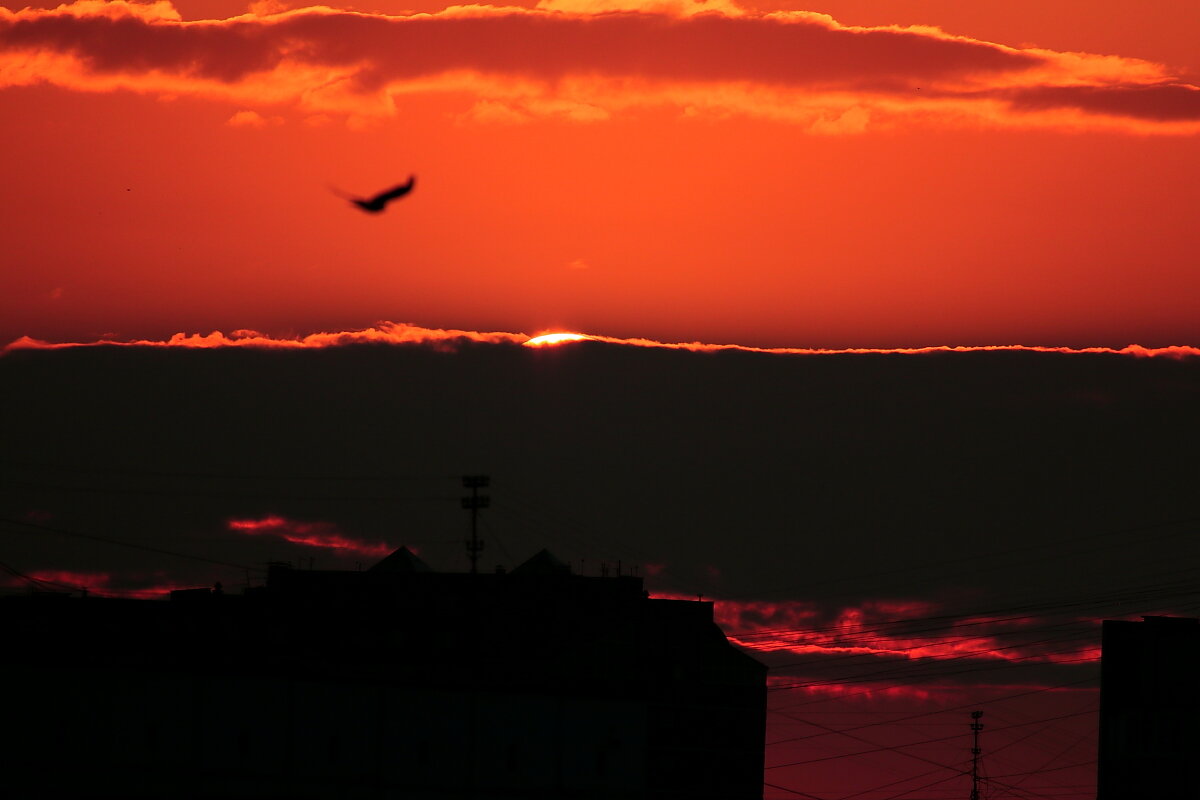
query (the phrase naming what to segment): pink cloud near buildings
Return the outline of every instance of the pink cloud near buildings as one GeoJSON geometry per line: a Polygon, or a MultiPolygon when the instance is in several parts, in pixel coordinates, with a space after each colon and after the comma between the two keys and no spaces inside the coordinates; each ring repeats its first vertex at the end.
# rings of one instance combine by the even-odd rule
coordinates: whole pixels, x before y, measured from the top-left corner
{"type": "Polygon", "coordinates": [[[365,542],[342,533],[331,522],[308,522],[288,519],[277,515],[269,515],[258,519],[229,519],[226,527],[233,532],[254,536],[264,535],[277,537],[291,543],[310,547],[338,551],[381,559],[391,553],[394,548],[383,542],[365,542]]]}
{"type": "Polygon", "coordinates": [[[64,570],[35,570],[23,576],[11,575],[5,576],[0,584],[7,589],[30,590],[41,592],[78,592],[101,597],[115,597],[137,599],[163,599],[173,590],[195,588],[195,584],[188,584],[165,580],[163,575],[147,576],[124,576],[106,572],[87,572],[64,570]]]}
{"type": "MultiPolygon", "coordinates": [[[[864,601],[834,609],[812,601],[719,600],[715,601],[715,620],[736,644],[764,655],[776,654],[772,661],[776,669],[788,667],[778,657],[826,656],[858,660],[852,665],[847,661],[848,674],[855,674],[865,663],[862,658],[899,659],[905,662],[946,661],[976,662],[980,661],[1074,663],[1099,659],[1097,622],[1085,619],[1053,620],[1030,615],[941,617],[942,610],[926,601],[886,599],[864,601]]],[[[840,684],[840,680],[819,680],[801,685],[819,686],[840,684]]],[[[691,600],[695,597],[657,593],[661,597],[691,600]]],[[[795,680],[779,677],[781,684],[796,684],[795,680]]]]}

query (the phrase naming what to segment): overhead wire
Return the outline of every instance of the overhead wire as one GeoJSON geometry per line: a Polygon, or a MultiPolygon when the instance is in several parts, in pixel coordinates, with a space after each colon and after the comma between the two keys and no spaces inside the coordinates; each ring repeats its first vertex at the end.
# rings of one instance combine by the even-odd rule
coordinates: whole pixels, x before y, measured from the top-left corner
{"type": "MultiPolygon", "coordinates": [[[[141,550],[184,558],[241,569],[246,569],[245,565],[234,564],[218,560],[168,550],[145,545],[140,545],[128,542],[124,542],[114,539],[58,529],[47,526],[7,519],[2,519],[0,522],[7,524],[23,525],[28,527],[40,529],[64,535],[75,536],[79,538],[88,539],[141,550]]],[[[1111,536],[1126,532],[1131,529],[1121,531],[1114,531],[1097,534],[1092,536],[1076,537],[1073,539],[1063,540],[1059,542],[1035,545],[1019,548],[1013,548],[1006,551],[999,551],[1002,553],[1012,553],[1028,551],[1063,545],[1072,542],[1091,539],[1106,536],[1111,536]]],[[[965,560],[972,560],[980,556],[968,556],[957,559],[945,560],[915,567],[898,570],[889,570],[882,573],[873,573],[870,575],[859,577],[871,577],[871,575],[877,576],[883,574],[894,574],[900,572],[918,569],[926,569],[951,563],[959,563],[965,560]]],[[[315,476],[299,477],[295,476],[290,479],[299,480],[359,480],[359,478],[348,476],[315,476]]],[[[162,476],[195,478],[196,477],[214,477],[214,475],[203,473],[161,473],[162,476]]],[[[1060,639],[1046,639],[1038,642],[1028,643],[1029,642],[998,648],[991,648],[990,652],[1026,646],[1053,641],[1057,641],[1060,639]]],[[[938,659],[937,663],[943,663],[946,661],[967,658],[971,655],[990,651],[979,650],[971,653],[959,655],[952,658],[938,659]]],[[[798,684],[788,687],[773,687],[779,690],[793,688],[802,688],[808,686],[814,686],[821,685],[823,682],[810,682],[806,684],[798,684]]],[[[1159,528],[1176,524],[1181,524],[1179,520],[1131,530],[1140,530],[1159,528]]],[[[1002,635],[1018,635],[1021,633],[1028,633],[1028,631],[1014,631],[1010,632],[1002,631],[993,631],[988,634],[989,636],[1002,635]]],[[[967,625],[981,625],[994,624],[998,621],[992,620],[981,620],[977,622],[961,623],[960,627],[967,625]]],[[[761,630],[743,635],[743,638],[751,636],[764,636],[771,635],[771,631],[761,630]]],[[[895,672],[884,671],[883,673],[874,673],[864,676],[858,676],[858,680],[865,680],[873,676],[881,674],[889,675],[895,672]]],[[[772,787],[787,791],[792,792],[802,796],[812,797],[812,795],[808,795],[794,791],[785,787],[772,787]]],[[[1015,773],[1012,775],[1006,775],[998,776],[998,778],[1009,777],[1018,777],[1022,775],[1036,774],[1034,773],[1015,773]]],[[[808,630],[800,628],[790,629],[802,634],[806,633],[811,634],[813,629],[808,630]]],[[[892,624],[912,624],[912,620],[905,620],[903,621],[896,621],[892,624]]],[[[963,641],[979,637],[961,636],[956,640],[963,641]]],[[[1185,532],[1175,532],[1167,534],[1168,538],[1179,535],[1185,532]]],[[[865,637],[873,634],[863,631],[856,635],[865,637]]],[[[919,649],[919,645],[911,648],[894,648],[901,650],[912,650],[919,649]]],[[[951,617],[948,614],[947,618],[956,618],[961,620],[964,615],[955,615],[951,617]]],[[[497,539],[498,543],[502,544],[496,535],[495,531],[491,531],[490,535],[497,539]]],[[[922,788],[928,787],[919,787],[919,788],[906,791],[904,794],[909,794],[913,791],[918,791],[922,788]]],[[[1118,543],[1097,549],[1107,549],[1110,547],[1119,546],[1119,542],[1118,543]]],[[[426,498],[429,499],[434,499],[445,500],[458,498],[426,498]]],[[[824,683],[843,683],[846,681],[830,681],[824,683]]],[[[1075,765],[1069,765],[1069,766],[1057,768],[1058,769],[1068,769],[1075,765]]],[[[843,731],[836,731],[831,729],[829,733],[843,733],[843,731]]],[[[1026,615],[1021,618],[1031,618],[1035,615],[1026,615]]],[[[240,476],[241,479],[252,479],[247,476],[240,476]]],[[[790,665],[778,665],[777,669],[783,666],[792,666],[790,665]]],[[[1195,520],[1185,520],[1189,524],[1195,520]]],[[[82,492],[90,489],[85,488],[81,488],[82,492]]],[[[346,498],[349,499],[368,499],[366,498],[346,498]]],[[[788,629],[782,629],[781,633],[790,630],[788,629]]],[[[940,781],[926,786],[931,786],[941,782],[940,781]]],[[[65,487],[53,487],[52,488],[62,489],[65,487]]],[[[927,630],[937,630],[936,628],[924,629],[927,630]]],[[[1064,627],[1071,623],[1063,623],[1064,627]]],[[[65,490],[74,490],[72,487],[65,490]]],[[[319,499],[332,499],[323,497],[319,499]]],[[[938,637],[931,637],[929,639],[935,639],[938,637]]],[[[1197,593],[1191,592],[1190,596],[1197,593]]],[[[957,674],[955,673],[942,673],[945,674],[957,674]]],[[[820,584],[808,584],[811,586],[820,584]]],[[[778,744],[783,742],[777,742],[773,744],[778,744]]],[[[104,491],[102,488],[97,491],[104,491]]],[[[857,656],[861,654],[851,654],[857,656]]],[[[376,480],[379,478],[370,478],[376,480]]],[[[881,624],[890,624],[886,622],[881,624]]],[[[1031,659],[1036,656],[1030,656],[1031,659]]],[[[893,723],[898,720],[892,720],[893,723]]],[[[898,797],[904,795],[895,795],[898,797]]],[[[274,479],[280,479],[276,477],[274,479]]]]}
{"type": "Polygon", "coordinates": [[[3,562],[0,562],[0,569],[11,576],[27,582],[32,588],[45,590],[48,587],[52,589],[59,589],[71,591],[76,591],[80,587],[77,587],[28,575],[3,562]]]}
{"type": "Polygon", "coordinates": [[[84,533],[27,521],[4,518],[0,518],[0,525],[17,526],[23,528],[42,531],[79,539],[93,541],[163,555],[242,570],[251,570],[256,568],[250,566],[173,550],[116,539],[109,537],[84,533]]]}
{"type": "Polygon", "coordinates": [[[826,800],[826,798],[822,798],[802,791],[768,782],[764,780],[763,785],[778,790],[783,791],[795,796],[806,798],[809,800],[826,800]]]}
{"type": "MultiPolygon", "coordinates": [[[[1058,637],[1051,639],[1041,640],[1037,642],[1014,645],[1011,647],[1019,647],[1055,641],[1074,640],[1091,635],[1091,631],[1085,631],[1072,637],[1058,637]]],[[[810,794],[776,784],[766,783],[767,786],[799,796],[806,797],[816,797],[810,794]]],[[[1076,681],[1068,683],[1058,687],[1047,687],[1029,692],[1023,692],[1013,696],[1022,696],[1065,686],[1076,685],[1090,681],[1090,679],[1083,681],[1076,681]]],[[[1031,631],[1027,629],[1019,631],[989,631],[986,636],[1005,635],[1018,635],[1027,634],[1031,631]]],[[[1079,624],[1074,621],[1070,621],[1035,630],[1055,630],[1065,628],[1070,628],[1079,624]]],[[[895,797],[900,797],[909,795],[924,788],[945,782],[946,779],[939,779],[939,780],[925,786],[907,790],[899,795],[895,795],[895,797]]],[[[980,620],[973,623],[965,623],[967,624],[990,625],[994,626],[998,620],[980,620]]],[[[1088,711],[1067,715],[1061,715],[1061,718],[1080,716],[1089,713],[1095,713],[1088,711]]],[[[764,636],[771,634],[767,631],[756,631],[748,635],[755,636],[764,636]]],[[[1112,596],[1117,598],[1109,602],[1114,602],[1124,599],[1128,599],[1128,592],[1125,592],[1123,597],[1116,597],[1115,592],[1112,596]]],[[[897,621],[897,624],[903,624],[908,625],[911,629],[912,621],[910,620],[897,621]]],[[[962,636],[956,640],[965,641],[980,637],[962,636]]],[[[864,631],[859,634],[865,638],[872,635],[871,632],[864,631]]],[[[1019,741],[1029,738],[1040,731],[1035,731],[1026,737],[1021,737],[1019,741]]],[[[1021,617],[1025,619],[1036,617],[1036,615],[1028,614],[1021,617]]],[[[1157,587],[1160,591],[1158,596],[1162,597],[1167,596],[1160,590],[1164,587],[1157,587]]],[[[966,615],[955,615],[952,618],[960,620],[966,615]]],[[[1041,606],[1028,606],[1031,608],[1044,608],[1048,606],[1044,604],[1041,606]]],[[[1090,606],[1095,607],[1097,601],[1091,601],[1090,606]]],[[[794,629],[806,633],[812,633],[803,629],[794,629]]],[[[998,649],[1008,649],[1006,648],[988,648],[992,651],[998,649]]],[[[838,732],[832,730],[828,732],[831,735],[838,732]]],[[[961,774],[952,776],[951,779],[960,777],[961,774]]],[[[1055,653],[1046,654],[1044,653],[1039,656],[1051,655],[1055,653]]],[[[1117,532],[1111,532],[1106,535],[1112,535],[1117,532]]],[[[929,639],[934,639],[939,638],[930,636],[929,639]]],[[[941,768],[945,768],[945,765],[940,765],[941,768]]],[[[1055,651],[1058,652],[1070,652],[1068,651],[1055,651]]],[[[1022,723],[1015,727],[1026,724],[1022,723]]],[[[918,647],[914,647],[911,649],[918,649],[918,647]]],[[[1082,660],[1092,660],[1090,658],[1082,660]]],[[[1149,587],[1152,589],[1156,587],[1149,587]]]]}
{"type": "Polygon", "coordinates": [[[829,686],[842,686],[850,684],[877,683],[885,679],[911,681],[936,677],[989,672],[1000,670],[1042,666],[1049,667],[1058,667],[1069,664],[1095,663],[1098,659],[1094,655],[1048,660],[1045,656],[1077,653],[1079,648],[1070,648],[997,661],[988,661],[957,669],[944,669],[945,663],[963,660],[979,653],[942,659],[932,659],[919,663],[905,663],[893,669],[844,678],[799,682],[768,687],[768,691],[791,691],[829,686]]]}
{"type": "MultiPolygon", "coordinates": [[[[766,770],[777,769],[846,758],[884,751],[897,751],[906,748],[938,743],[963,738],[964,734],[955,734],[896,745],[884,745],[845,733],[848,729],[837,729],[807,720],[801,720],[807,724],[820,728],[825,731],[825,735],[845,734],[858,741],[875,745],[874,749],[821,757],[766,766],[766,770]]],[[[1097,713],[1096,711],[1080,711],[1035,721],[994,728],[992,732],[1009,730],[1097,713]]],[[[813,737],[799,737],[794,742],[813,737]]],[[[774,742],[780,744],[785,742],[774,742]]]]}
{"type": "MultiPolygon", "coordinates": [[[[944,770],[940,769],[936,769],[915,775],[911,775],[901,779],[867,789],[858,791],[852,794],[840,796],[837,800],[853,800],[872,793],[935,774],[941,774],[944,770]]],[[[944,782],[947,780],[943,778],[938,780],[935,784],[930,784],[920,787],[914,787],[909,791],[919,791],[924,788],[944,782]]],[[[960,776],[954,775],[953,779],[960,776]]]]}
{"type": "Polygon", "coordinates": [[[91,474],[118,475],[192,479],[196,478],[238,480],[359,481],[387,481],[394,480],[413,481],[428,480],[432,481],[459,480],[462,475],[389,473],[359,474],[335,473],[250,473],[198,471],[157,470],[125,466],[94,466],[74,464],[56,464],[52,463],[0,458],[0,464],[51,471],[81,472],[91,474]]]}
{"type": "MultiPolygon", "coordinates": [[[[972,702],[924,712],[920,712],[896,719],[862,723],[842,729],[844,731],[861,730],[885,724],[924,718],[942,714],[951,711],[977,708],[978,700],[972,702]]],[[[1042,687],[992,698],[988,699],[988,703],[996,703],[1030,696],[1052,691],[1067,689],[1087,683],[1094,683],[1096,678],[1089,677],[1046,687],[1042,687]]],[[[789,741],[798,741],[830,735],[827,733],[819,733],[801,737],[796,737],[789,741]]],[[[777,709],[773,709],[773,713],[783,713],[777,709]]]]}
{"type": "MultiPolygon", "coordinates": [[[[880,800],[900,800],[913,792],[920,791],[952,781],[960,779],[963,774],[954,774],[921,786],[912,788],[899,793],[891,795],[880,800]]],[[[849,800],[850,797],[854,797],[857,795],[852,795],[838,799],[840,800],[849,800]]]]}
{"type": "Polygon", "coordinates": [[[249,491],[234,491],[137,487],[91,486],[76,486],[8,480],[7,485],[34,491],[174,497],[216,497],[252,500],[268,498],[279,500],[302,500],[307,501],[399,503],[404,502],[458,502],[458,496],[427,495],[423,496],[404,496],[393,494],[363,495],[345,495],[302,493],[266,490],[259,488],[249,491]]]}
{"type": "MultiPolygon", "coordinates": [[[[1035,562],[1020,562],[1016,564],[995,563],[998,557],[1018,553],[1072,545],[1106,537],[1139,534],[1179,526],[1200,526],[1200,517],[1186,517],[1076,536],[1057,540],[957,557],[851,576],[834,576],[818,581],[807,581],[802,588],[807,589],[855,580],[873,579],[901,573],[937,568],[974,561],[985,562],[975,569],[974,573],[998,570],[1035,562]]],[[[783,592],[793,592],[802,587],[790,586],[756,591],[753,597],[769,596],[783,592]]],[[[1172,538],[1196,533],[1194,529],[1167,531],[1160,538],[1172,538]]],[[[1122,545],[1122,542],[1097,548],[1090,548],[1089,553],[1122,545]]],[[[1076,553],[1062,553],[1051,558],[1077,557],[1076,553]]],[[[731,600],[751,597],[750,594],[726,598],[731,600]]]]}
{"type": "MultiPolygon", "coordinates": [[[[1001,631],[957,637],[922,637],[933,643],[902,646],[884,644],[867,652],[844,654],[836,652],[845,646],[841,641],[829,643],[826,647],[827,652],[821,652],[821,663],[797,662],[769,665],[769,669],[777,672],[794,667],[803,667],[809,670],[835,668],[844,670],[848,666],[844,662],[852,658],[867,659],[877,662],[881,657],[898,656],[921,650],[931,650],[939,646],[948,647],[967,642],[983,642],[1003,636],[1027,635],[1041,632],[1060,631],[1067,635],[1040,640],[1025,640],[1015,644],[999,646],[991,644],[987,647],[970,650],[955,648],[947,654],[908,656],[910,663],[919,663],[919,659],[936,659],[941,661],[1005,651],[1022,647],[1031,647],[1041,643],[1082,639],[1094,637],[1095,631],[1091,620],[1073,620],[1051,626],[1010,631],[1001,631]]],[[[753,647],[754,652],[763,653],[778,652],[787,648],[782,647],[777,650],[766,650],[753,647]]],[[[729,637],[738,642],[739,637],[734,636],[729,637]]],[[[853,664],[852,668],[867,665],[853,664]]]]}
{"type": "Polygon", "coordinates": [[[1021,778],[1012,785],[1019,786],[1031,777],[1035,775],[1041,775],[1051,771],[1049,766],[1063,757],[1081,743],[1087,736],[1086,734],[1078,737],[1067,745],[1067,747],[1057,752],[1038,767],[1033,770],[1023,774],[1019,773],[1015,773],[1001,777],[1018,777],[1021,778]]]}
{"type": "MultiPolygon", "coordinates": [[[[911,625],[916,622],[952,621],[966,619],[972,621],[960,623],[960,627],[990,624],[1001,621],[1015,621],[1039,617],[1031,614],[1008,617],[1000,620],[985,619],[970,620],[974,618],[1025,610],[1064,609],[1079,606],[1097,605],[1098,598],[1113,598],[1109,602],[1128,599],[1130,592],[1138,590],[1147,591],[1153,588],[1175,587],[1191,589],[1195,587],[1195,581],[1183,580],[1174,583],[1154,584],[1147,586],[1111,590],[1088,600],[1074,601],[1059,596],[1037,602],[999,608],[977,609],[952,614],[928,615],[923,617],[886,620],[875,623],[875,627],[911,625]]],[[[844,629],[846,623],[836,623],[825,626],[815,626],[762,629],[741,636],[775,636],[788,633],[836,632],[844,629]]],[[[1163,577],[1180,574],[1192,574],[1200,572],[1198,566],[1161,572],[1163,577]]]]}
{"type": "MultiPolygon", "coordinates": [[[[1094,599],[1057,606],[1042,604],[1035,607],[1043,611],[1072,609],[1076,610],[1108,608],[1114,604],[1128,602],[1135,598],[1143,602],[1152,597],[1158,601],[1194,596],[1199,593],[1191,590],[1192,584],[1172,584],[1158,587],[1146,587],[1139,592],[1122,591],[1117,593],[1111,593],[1099,600],[1094,599]]],[[[893,677],[898,674],[922,672],[937,668],[939,664],[975,655],[983,655],[996,650],[1017,649],[1051,641],[1071,641],[1096,635],[1085,628],[1070,636],[1058,637],[1040,642],[1027,642],[1006,646],[984,648],[961,655],[910,662],[875,673],[861,674],[850,680],[860,682],[870,677],[893,677]]],[[[886,650],[908,650],[908,648],[889,648],[880,653],[831,655],[823,658],[820,664],[803,664],[807,670],[832,668],[834,662],[855,657],[869,657],[873,659],[891,654],[886,650]]],[[[770,688],[774,691],[845,683],[848,679],[843,677],[836,680],[822,680],[797,681],[790,684],[777,684],[770,688]]],[[[1046,628],[1052,630],[1061,627],[1069,630],[1073,625],[1100,621],[1074,619],[1046,628]]],[[[864,637],[877,634],[884,635],[879,629],[892,623],[884,622],[874,629],[856,631],[856,635],[864,637]]],[[[988,634],[1021,635],[1038,629],[1027,629],[1009,632],[997,631],[988,634]]],[[[1035,618],[1041,615],[1023,615],[1019,617],[1009,617],[1004,620],[1035,618]]],[[[919,624],[921,620],[904,620],[905,625],[919,624]]],[[[777,671],[796,664],[771,666],[777,671]]],[[[960,618],[947,614],[942,619],[954,620],[960,618]]],[[[919,630],[937,630],[936,626],[919,630]]],[[[968,612],[967,617],[981,612],[968,612]]],[[[1043,651],[1042,656],[1054,654],[1043,651]]],[[[957,627],[951,623],[950,630],[957,627]]],[[[733,635],[735,641],[741,637],[733,635]]],[[[974,637],[962,637],[967,640],[974,637]]],[[[1066,661],[1061,658],[1058,663],[1066,661]]],[[[1027,605],[1021,608],[1031,608],[1027,605]]],[[[1190,604],[1181,607],[1187,608],[1190,604]]]]}
{"type": "MultiPolygon", "coordinates": [[[[934,771],[949,770],[955,771],[955,775],[918,787],[914,787],[891,797],[897,798],[962,776],[971,774],[965,769],[961,769],[910,753],[903,752],[906,747],[934,744],[943,741],[961,738],[961,735],[955,735],[904,743],[899,745],[884,745],[873,742],[876,746],[871,750],[840,754],[836,756],[807,759],[789,763],[772,765],[767,766],[767,770],[787,768],[842,758],[849,758],[884,752],[894,752],[932,764],[940,768],[934,771]]],[[[1030,738],[1034,735],[1041,733],[1053,723],[1075,717],[1091,714],[1096,714],[1097,709],[1087,709],[1069,714],[1012,724],[992,729],[992,733],[996,733],[1006,730],[1031,726],[1031,724],[1038,724],[1039,728],[1027,735],[1011,741],[991,751],[993,753],[1000,752],[1030,738]]],[[[1020,796],[1040,796],[1027,789],[1023,789],[1017,784],[1008,784],[1000,778],[1015,777],[1042,774],[1042,772],[1078,768],[1095,762],[1087,762],[1065,766],[1051,770],[1032,770],[1025,772],[1018,772],[990,777],[988,780],[1020,796]]],[[[899,781],[890,782],[879,787],[861,790],[838,800],[850,800],[883,788],[887,788],[896,784],[914,780],[920,776],[933,774],[925,771],[924,774],[905,778],[899,781]]],[[[815,727],[822,728],[827,732],[819,735],[845,734],[845,729],[830,728],[806,719],[805,722],[815,727]]],[[[871,744],[870,740],[863,739],[858,736],[850,735],[851,739],[871,744]]],[[[951,709],[941,709],[930,714],[941,714],[951,709]]],[[[1059,755],[1069,752],[1070,747],[1059,755]]],[[[1078,741],[1072,743],[1073,748],[1078,741]]],[[[1052,764],[1052,759],[1046,765],[1052,764]]],[[[963,709],[971,706],[962,706],[963,709]]]]}

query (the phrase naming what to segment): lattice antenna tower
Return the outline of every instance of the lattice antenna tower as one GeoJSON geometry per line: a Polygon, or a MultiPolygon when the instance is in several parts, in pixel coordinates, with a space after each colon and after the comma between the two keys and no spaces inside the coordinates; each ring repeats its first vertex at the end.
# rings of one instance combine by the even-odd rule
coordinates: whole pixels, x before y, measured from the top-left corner
{"type": "Polygon", "coordinates": [[[490,500],[488,496],[479,494],[479,490],[489,486],[489,476],[483,475],[462,476],[462,483],[463,487],[471,490],[471,495],[461,498],[462,508],[471,511],[471,536],[465,543],[470,563],[470,574],[477,574],[479,553],[484,549],[484,542],[478,538],[478,514],[480,509],[488,507],[490,500]]]}
{"type": "Polygon", "coordinates": [[[979,765],[981,750],[979,739],[980,733],[984,726],[979,720],[983,715],[983,711],[976,710],[970,713],[972,721],[970,725],[973,735],[972,760],[972,787],[970,800],[980,800],[979,783],[979,765]]]}

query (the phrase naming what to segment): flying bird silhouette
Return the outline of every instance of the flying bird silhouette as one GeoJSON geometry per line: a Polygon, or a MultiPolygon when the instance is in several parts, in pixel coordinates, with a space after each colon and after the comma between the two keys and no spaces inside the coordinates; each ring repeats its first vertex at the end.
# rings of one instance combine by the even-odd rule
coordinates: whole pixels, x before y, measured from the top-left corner
{"type": "Polygon", "coordinates": [[[381,213],[389,203],[408,194],[413,189],[415,182],[415,176],[410,176],[406,183],[398,185],[367,199],[349,197],[350,202],[365,212],[370,213],[381,213]]]}

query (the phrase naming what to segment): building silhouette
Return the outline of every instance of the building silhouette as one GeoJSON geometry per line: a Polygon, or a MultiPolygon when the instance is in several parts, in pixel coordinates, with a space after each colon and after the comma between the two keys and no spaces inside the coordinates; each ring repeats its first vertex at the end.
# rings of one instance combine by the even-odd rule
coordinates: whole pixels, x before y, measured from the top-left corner
{"type": "Polygon", "coordinates": [[[544,550],[507,574],[436,573],[403,547],[367,571],[320,571],[271,566],[266,585],[237,594],[204,589],[172,592],[170,602],[38,594],[0,599],[6,715],[3,782],[16,794],[142,797],[605,798],[761,800],[764,745],[766,668],[731,645],[712,619],[712,603],[648,598],[639,577],[580,577],[544,550]]]}
{"type": "Polygon", "coordinates": [[[1100,734],[1098,778],[1098,800],[1146,800],[1150,798],[1196,798],[1200,795],[1193,765],[1200,748],[1200,733],[1193,721],[1200,709],[1200,619],[1146,616],[1142,621],[1104,621],[1102,634],[1100,734]]]}

